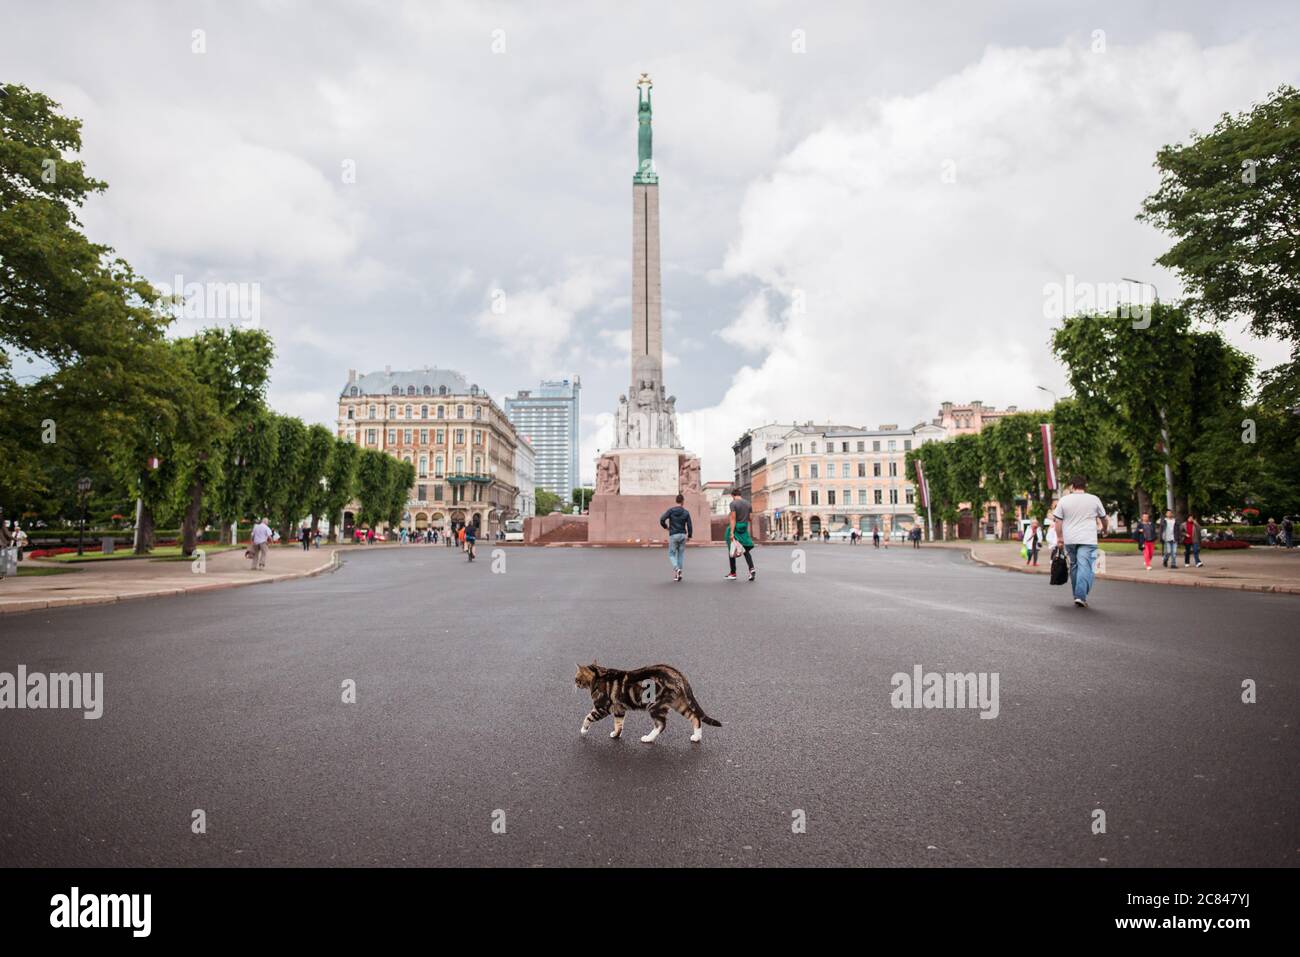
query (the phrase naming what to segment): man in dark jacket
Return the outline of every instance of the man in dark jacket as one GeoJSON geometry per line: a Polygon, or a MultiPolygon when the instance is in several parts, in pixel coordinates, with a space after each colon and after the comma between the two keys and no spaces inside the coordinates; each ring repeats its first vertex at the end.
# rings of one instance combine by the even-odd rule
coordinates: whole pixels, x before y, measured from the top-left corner
{"type": "Polygon", "coordinates": [[[668,509],[660,518],[659,524],[669,532],[669,559],[673,569],[674,581],[680,582],[683,577],[683,570],[685,543],[693,534],[692,520],[689,511],[683,507],[684,496],[679,493],[676,497],[676,504],[668,509]]]}

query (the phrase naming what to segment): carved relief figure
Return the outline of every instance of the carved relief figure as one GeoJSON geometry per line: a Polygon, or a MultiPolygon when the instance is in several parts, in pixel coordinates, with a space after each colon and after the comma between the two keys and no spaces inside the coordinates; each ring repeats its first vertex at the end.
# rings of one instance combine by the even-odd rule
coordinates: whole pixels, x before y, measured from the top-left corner
{"type": "Polygon", "coordinates": [[[598,462],[595,494],[602,495],[614,495],[619,493],[619,468],[617,458],[612,456],[602,456],[598,462]]]}

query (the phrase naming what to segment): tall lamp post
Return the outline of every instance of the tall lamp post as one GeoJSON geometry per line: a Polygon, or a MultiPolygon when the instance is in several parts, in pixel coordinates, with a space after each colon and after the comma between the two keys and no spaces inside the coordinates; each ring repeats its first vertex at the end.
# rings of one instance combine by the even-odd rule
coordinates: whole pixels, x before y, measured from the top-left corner
{"type": "Polygon", "coordinates": [[[77,481],[77,489],[80,497],[81,511],[77,554],[81,557],[84,553],[84,532],[88,501],[88,495],[92,486],[91,479],[84,477],[77,481]]]}

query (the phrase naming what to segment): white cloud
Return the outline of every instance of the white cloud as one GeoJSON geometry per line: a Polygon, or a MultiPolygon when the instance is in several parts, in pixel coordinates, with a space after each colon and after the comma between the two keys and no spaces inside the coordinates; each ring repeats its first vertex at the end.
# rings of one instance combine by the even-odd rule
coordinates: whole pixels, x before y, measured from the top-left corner
{"type": "Polygon", "coordinates": [[[1048,49],[988,49],[977,63],[917,94],[869,102],[805,138],[748,190],[722,276],[761,284],[765,292],[749,300],[721,336],[732,343],[761,345],[766,358],[737,372],[721,402],[683,417],[683,435],[705,458],[705,475],[730,473],[730,445],[745,428],[771,420],[827,419],[865,424],[913,422],[932,416],[943,398],[1035,407],[1042,402],[1036,385],[1067,391],[1047,346],[1052,324],[1043,318],[1043,286],[1068,274],[1098,283],[1133,274],[1159,283],[1162,299],[1174,296],[1176,282],[1151,264],[1169,240],[1132,218],[1157,183],[1152,161],[1158,147],[1210,126],[1222,111],[1243,109],[1295,72],[1259,55],[1248,41],[1204,50],[1186,36],[1162,36],[1138,47],[1112,46],[1102,55],[1074,43],[1048,49]],[[778,327],[767,314],[766,296],[787,298],[800,291],[807,308],[778,327]],[[955,182],[944,182],[944,170],[956,169],[955,182]]]}

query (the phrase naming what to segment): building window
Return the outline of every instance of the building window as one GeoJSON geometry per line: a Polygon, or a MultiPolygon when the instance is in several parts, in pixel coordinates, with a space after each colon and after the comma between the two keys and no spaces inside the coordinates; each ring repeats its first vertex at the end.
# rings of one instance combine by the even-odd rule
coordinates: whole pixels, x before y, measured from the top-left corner
{"type": "Polygon", "coordinates": [[[856,444],[856,451],[860,453],[865,451],[865,441],[858,441],[856,444]]]}
{"type": "Polygon", "coordinates": [[[872,442],[872,450],[875,452],[879,452],[881,448],[880,441],[877,440],[872,442]]]}
{"type": "Polygon", "coordinates": [[[800,478],[800,465],[795,463],[792,467],[792,476],[795,480],[800,478]]]}
{"type": "Polygon", "coordinates": [[[439,405],[436,409],[436,419],[443,419],[445,412],[444,406],[439,405]]]}
{"type": "Polygon", "coordinates": [[[444,459],[443,455],[437,455],[435,461],[435,477],[442,477],[443,473],[444,459]]]}
{"type": "Polygon", "coordinates": [[[481,406],[475,406],[475,419],[481,420],[483,410],[481,406]]]}
{"type": "Polygon", "coordinates": [[[458,474],[463,473],[464,469],[464,456],[456,456],[455,461],[455,472],[458,474]]]}
{"type": "Polygon", "coordinates": [[[358,389],[356,386],[352,386],[349,391],[350,396],[354,397],[358,395],[358,389]]]}
{"type": "Polygon", "coordinates": [[[403,435],[403,442],[406,446],[412,444],[412,429],[405,429],[403,435]]]}
{"type": "Polygon", "coordinates": [[[881,477],[881,463],[878,461],[872,463],[873,469],[873,477],[881,477]]]}
{"type": "Polygon", "coordinates": [[[426,396],[431,395],[432,391],[431,387],[429,385],[425,385],[422,390],[422,394],[426,396]]]}
{"type": "Polygon", "coordinates": [[[798,504],[797,497],[797,492],[794,490],[789,490],[788,495],[788,505],[794,506],[798,504]]]}
{"type": "MultiPolygon", "coordinates": [[[[428,471],[428,459],[427,455],[420,455],[418,462],[418,477],[427,477],[428,471]]],[[[425,498],[422,491],[420,497],[422,501],[425,498]]]]}
{"type": "Polygon", "coordinates": [[[464,405],[458,405],[457,408],[456,417],[459,419],[464,417],[464,405]]]}
{"type": "Polygon", "coordinates": [[[372,419],[376,419],[376,406],[372,404],[369,407],[369,413],[368,418],[372,419]]]}
{"type": "Polygon", "coordinates": [[[387,443],[391,446],[396,444],[396,429],[389,429],[387,433],[387,443]]]}
{"type": "Polygon", "coordinates": [[[347,419],[352,420],[354,417],[354,409],[350,406],[347,410],[347,419]]]}
{"type": "Polygon", "coordinates": [[[481,430],[475,429],[473,432],[473,444],[478,445],[482,445],[482,434],[481,430]]]}
{"type": "Polygon", "coordinates": [[[443,501],[443,486],[440,484],[434,484],[434,501],[439,502],[443,501]]]}
{"type": "Polygon", "coordinates": [[[422,446],[428,444],[428,429],[421,429],[419,432],[419,441],[422,446]]]}
{"type": "Polygon", "coordinates": [[[810,465],[810,478],[815,479],[819,478],[819,469],[818,464],[814,463],[810,465]]]}
{"type": "Polygon", "coordinates": [[[897,462],[891,461],[889,464],[889,477],[897,477],[897,462]]]}
{"type": "Polygon", "coordinates": [[[421,419],[428,419],[428,405],[421,405],[421,419]]]}
{"type": "Polygon", "coordinates": [[[465,445],[465,429],[455,429],[454,440],[456,445],[465,445]]]}
{"type": "Polygon", "coordinates": [[[389,405],[387,411],[387,416],[389,419],[393,419],[397,417],[396,410],[396,406],[392,405],[389,405]]]}
{"type": "Polygon", "coordinates": [[[400,387],[396,386],[392,386],[391,393],[394,395],[400,395],[400,387]]]}
{"type": "Polygon", "coordinates": [[[866,463],[860,460],[857,464],[857,477],[864,478],[866,477],[866,463]]]}
{"type": "Polygon", "coordinates": [[[426,494],[427,492],[427,486],[422,484],[417,486],[417,501],[423,502],[427,500],[426,494]]]}
{"type": "Polygon", "coordinates": [[[898,492],[896,488],[891,488],[889,491],[889,501],[892,506],[898,504],[898,492]]]}
{"type": "Polygon", "coordinates": [[[818,490],[812,490],[810,493],[810,504],[815,506],[819,504],[819,494],[818,490]]]}
{"type": "Polygon", "coordinates": [[[914,504],[914,489],[910,487],[905,489],[905,500],[906,504],[914,504]]]}
{"type": "Polygon", "coordinates": [[[816,454],[817,450],[817,443],[813,441],[810,445],[811,454],[816,454]]]}
{"type": "Polygon", "coordinates": [[[366,444],[369,446],[375,446],[377,442],[377,429],[366,429],[366,444]]]}
{"type": "Polygon", "coordinates": [[[842,453],[849,453],[849,442],[843,441],[841,444],[841,449],[842,453]]]}
{"type": "Polygon", "coordinates": [[[910,451],[912,448],[912,440],[908,439],[904,441],[903,446],[905,451],[910,451]]]}
{"type": "Polygon", "coordinates": [[[440,445],[444,444],[445,438],[445,431],[441,429],[437,429],[435,433],[435,444],[440,445]]]}
{"type": "Polygon", "coordinates": [[[888,451],[893,452],[897,450],[897,444],[896,440],[892,439],[888,441],[888,451]]]}
{"type": "Polygon", "coordinates": [[[874,504],[878,505],[882,504],[882,491],[879,489],[875,489],[873,498],[874,504]]]}
{"type": "Polygon", "coordinates": [[[827,506],[833,506],[836,504],[836,494],[835,490],[831,489],[827,491],[827,506]]]}
{"type": "Polygon", "coordinates": [[[862,506],[867,505],[867,489],[859,489],[858,496],[858,504],[862,506]]]}

